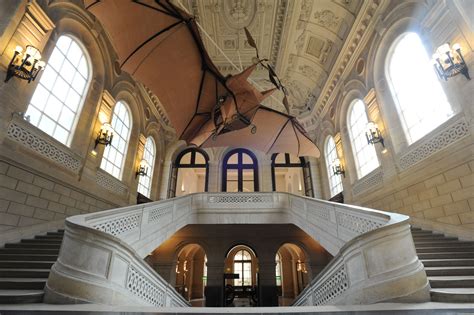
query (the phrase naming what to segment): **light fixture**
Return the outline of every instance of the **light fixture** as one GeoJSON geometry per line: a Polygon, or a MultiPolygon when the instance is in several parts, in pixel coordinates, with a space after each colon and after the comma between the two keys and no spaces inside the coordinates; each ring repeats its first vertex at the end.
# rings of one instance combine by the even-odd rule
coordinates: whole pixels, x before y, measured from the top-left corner
{"type": "Polygon", "coordinates": [[[383,137],[377,125],[373,122],[368,122],[366,129],[366,137],[369,145],[370,144],[381,143],[382,147],[385,148],[384,141],[383,137]]]}
{"type": "Polygon", "coordinates": [[[461,73],[469,80],[471,79],[469,75],[469,71],[462,54],[460,45],[456,43],[451,48],[449,43],[445,43],[437,48],[435,54],[433,54],[432,61],[437,74],[440,79],[444,79],[445,81],[449,78],[457,75],[461,73]]]}
{"type": "Polygon", "coordinates": [[[148,172],[149,165],[147,161],[144,159],[142,159],[138,168],[136,172],[136,177],[141,176],[146,176],[148,172]]]}
{"type": "Polygon", "coordinates": [[[345,171],[343,167],[339,158],[336,158],[333,162],[332,166],[333,174],[336,175],[343,175],[345,178],[345,171]]]}
{"type": "Polygon", "coordinates": [[[185,188],[184,183],[182,183],[181,188],[181,192],[185,192],[185,188]]]}
{"type": "Polygon", "coordinates": [[[297,264],[297,271],[304,272],[302,273],[307,273],[307,272],[306,268],[305,263],[301,262],[302,261],[298,259],[297,264]]]}
{"type": "Polygon", "coordinates": [[[4,82],[8,82],[14,76],[24,80],[28,80],[28,83],[35,80],[39,72],[44,69],[45,65],[45,61],[41,61],[41,54],[38,49],[33,46],[27,45],[24,54],[22,46],[16,46],[13,56],[8,66],[6,78],[5,78],[4,82]]]}
{"type": "Polygon", "coordinates": [[[110,124],[106,123],[104,123],[99,131],[95,141],[95,144],[94,151],[98,144],[102,144],[106,146],[111,144],[113,137],[113,130],[110,124]]]}

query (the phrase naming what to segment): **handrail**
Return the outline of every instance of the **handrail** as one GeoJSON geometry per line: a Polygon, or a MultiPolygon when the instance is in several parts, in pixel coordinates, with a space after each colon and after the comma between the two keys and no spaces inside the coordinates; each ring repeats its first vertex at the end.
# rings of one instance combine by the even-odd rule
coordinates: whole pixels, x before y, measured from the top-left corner
{"type": "Polygon", "coordinates": [[[311,283],[296,300],[295,305],[315,305],[331,303],[371,303],[402,298],[418,300],[426,298],[428,282],[422,265],[417,258],[410,232],[407,216],[282,193],[199,193],[171,199],[71,217],[66,220],[65,235],[58,260],[53,267],[46,289],[46,301],[55,302],[73,299],[101,304],[151,304],[157,306],[188,305],[186,301],[149,266],[142,259],[182,227],[189,224],[295,224],[315,239],[335,257],[327,267],[311,283]],[[409,279],[416,279],[415,284],[405,285],[409,279]],[[385,290],[385,295],[380,296],[380,290],[385,290]]]}

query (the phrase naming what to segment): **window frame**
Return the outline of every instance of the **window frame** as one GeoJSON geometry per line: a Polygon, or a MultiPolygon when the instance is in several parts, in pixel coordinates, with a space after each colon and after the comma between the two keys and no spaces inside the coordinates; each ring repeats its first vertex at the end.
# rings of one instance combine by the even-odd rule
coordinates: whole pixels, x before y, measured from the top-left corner
{"type": "Polygon", "coordinates": [[[370,121],[367,112],[367,107],[364,101],[359,98],[355,98],[350,104],[348,108],[346,119],[348,130],[349,139],[351,144],[352,151],[352,155],[354,159],[354,164],[357,176],[357,179],[361,179],[380,167],[381,164],[374,145],[372,144],[368,144],[365,134],[366,124],[370,121]],[[354,134],[354,126],[351,122],[355,107],[359,102],[363,108],[364,114],[359,117],[365,117],[366,121],[363,128],[359,131],[356,138],[354,134]],[[362,151],[366,152],[369,151],[373,152],[373,156],[377,162],[377,166],[368,171],[362,174],[362,167],[368,163],[361,164],[360,155],[362,151]],[[361,141],[364,143],[360,150],[356,152],[356,141],[361,141]],[[372,149],[364,149],[366,145],[372,149]]]}
{"type": "Polygon", "coordinates": [[[143,159],[145,159],[149,165],[149,174],[144,175],[140,176],[139,177],[137,188],[137,192],[138,192],[144,195],[145,197],[150,198],[151,194],[152,186],[152,182],[156,157],[156,143],[153,137],[149,135],[146,139],[146,141],[144,146],[143,159]],[[147,146],[149,140],[152,144],[153,152],[154,153],[150,154],[152,158],[152,161],[148,161],[146,158],[147,146]],[[145,186],[147,185],[142,184],[142,181],[146,178],[150,179],[149,180],[148,187],[145,186]],[[144,187],[147,192],[147,194],[140,191],[140,186],[144,187]]]}
{"type": "MultiPolygon", "coordinates": [[[[112,115],[110,123],[114,132],[114,136],[110,145],[105,147],[102,157],[101,161],[100,168],[112,176],[119,180],[123,179],[124,168],[128,153],[128,149],[130,144],[130,140],[133,127],[133,119],[132,112],[128,104],[125,100],[121,99],[116,102],[112,111],[112,115]],[[119,175],[118,177],[106,170],[103,166],[104,159],[105,159],[116,167],[118,166],[114,163],[110,162],[108,156],[106,158],[106,153],[111,151],[109,151],[111,146],[118,152],[120,152],[116,146],[113,145],[117,143],[117,137],[121,138],[125,141],[125,145],[123,149],[123,158],[119,170],[119,175]],[[119,103],[123,105],[126,110],[128,114],[129,124],[128,130],[127,139],[123,139],[120,134],[119,136],[115,130],[114,121],[114,117],[116,113],[117,106],[119,103]]],[[[121,123],[123,123],[123,119],[119,118],[121,123]]]]}
{"type": "Polygon", "coordinates": [[[94,72],[90,55],[88,50],[79,38],[73,34],[66,32],[60,34],[53,47],[48,57],[48,61],[44,70],[41,74],[28,103],[26,114],[31,116],[30,106],[39,113],[38,123],[29,122],[34,126],[52,138],[70,148],[74,138],[76,129],[89,94],[94,72]],[[55,119],[45,112],[50,97],[54,97],[61,105],[59,116],[55,119]],[[59,76],[68,87],[68,93],[64,101],[60,100],[58,96],[53,91],[59,76]],[[69,51],[73,42],[79,47],[81,54],[77,66],[73,65],[67,55],[69,51]],[[38,105],[32,103],[36,93],[40,87],[44,89],[48,95],[41,111],[38,105]],[[64,107],[65,107],[74,114],[71,125],[69,129],[59,123],[64,107]],[[61,75],[66,59],[74,69],[74,73],[70,83],[61,75]],[[71,88],[79,97],[75,113],[67,104],[69,94],[71,88]],[[57,49],[64,58],[58,70],[50,64],[51,58],[57,49]],[[54,83],[48,88],[42,81],[44,74],[51,68],[55,75],[54,83]],[[52,133],[40,127],[40,122],[44,115],[55,124],[52,133]],[[78,73],[85,81],[82,93],[79,93],[73,86],[74,78],[78,73]],[[66,131],[68,135],[65,142],[54,136],[54,134],[58,126],[66,131]],[[64,37],[68,38],[70,42],[68,46],[67,53],[64,53],[57,43],[64,37]],[[84,59],[88,77],[84,77],[79,69],[82,59],[84,59]]]}
{"type": "Polygon", "coordinates": [[[335,158],[339,158],[337,152],[337,148],[333,136],[328,135],[324,143],[324,155],[325,159],[328,178],[328,183],[330,194],[330,199],[343,191],[343,185],[342,180],[340,175],[336,175],[333,173],[332,166],[333,161],[329,160],[332,156],[329,156],[328,147],[331,140],[335,147],[329,151],[334,152],[335,158]],[[340,187],[340,190],[335,191],[335,187],[340,187]],[[333,179],[338,182],[335,186],[333,179]]]}
{"type": "Polygon", "coordinates": [[[243,171],[249,169],[253,170],[253,174],[254,192],[259,192],[258,171],[258,161],[254,153],[247,149],[242,148],[238,148],[229,151],[223,158],[222,177],[222,192],[227,192],[227,170],[237,170],[237,184],[238,192],[243,192],[243,171]],[[249,155],[252,160],[253,164],[243,164],[243,154],[249,155]],[[235,154],[237,154],[237,164],[229,164],[229,159],[235,154]]]}
{"type": "MultiPolygon", "coordinates": [[[[447,93],[439,82],[439,81],[431,65],[431,61],[427,50],[423,42],[423,39],[417,31],[406,31],[396,36],[389,46],[386,56],[384,59],[383,69],[384,75],[388,85],[388,91],[387,96],[390,97],[393,103],[398,120],[407,146],[411,146],[425,137],[456,115],[456,109],[450,101],[447,93]],[[409,110],[410,106],[402,106],[406,102],[401,103],[399,98],[400,92],[394,85],[393,75],[389,74],[391,73],[392,62],[396,49],[400,43],[402,41],[411,34],[413,34],[417,36],[428,59],[427,69],[432,77],[436,85],[436,90],[441,91],[445,98],[446,102],[449,106],[450,116],[448,116],[442,121],[440,123],[416,138],[412,135],[411,130],[414,126],[408,127],[406,112],[413,112],[409,110]]],[[[430,119],[423,118],[422,120],[418,120],[417,125],[430,119]]]]}

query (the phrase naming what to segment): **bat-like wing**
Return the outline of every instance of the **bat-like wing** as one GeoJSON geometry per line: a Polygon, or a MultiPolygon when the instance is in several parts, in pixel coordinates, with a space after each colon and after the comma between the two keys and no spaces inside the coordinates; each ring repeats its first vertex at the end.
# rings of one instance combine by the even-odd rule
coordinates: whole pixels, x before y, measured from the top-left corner
{"type": "Polygon", "coordinates": [[[98,1],[86,0],[85,4],[87,9],[98,18],[108,33],[117,52],[121,69],[129,73],[138,81],[144,84],[157,95],[164,107],[172,124],[180,138],[189,142],[204,123],[211,119],[211,113],[220,96],[232,94],[225,85],[226,80],[211,61],[205,49],[196,24],[192,16],[181,10],[168,1],[136,0],[102,0],[98,1]]]}
{"type": "Polygon", "coordinates": [[[206,140],[202,143],[201,147],[225,147],[229,146],[238,147],[247,147],[262,151],[268,154],[277,153],[289,153],[298,156],[309,156],[320,157],[320,151],[307,135],[304,129],[298,122],[296,118],[271,109],[261,105],[253,117],[252,123],[256,126],[256,130],[255,135],[251,133],[252,126],[247,127],[236,131],[226,133],[218,136],[214,140],[208,133],[206,140]]]}

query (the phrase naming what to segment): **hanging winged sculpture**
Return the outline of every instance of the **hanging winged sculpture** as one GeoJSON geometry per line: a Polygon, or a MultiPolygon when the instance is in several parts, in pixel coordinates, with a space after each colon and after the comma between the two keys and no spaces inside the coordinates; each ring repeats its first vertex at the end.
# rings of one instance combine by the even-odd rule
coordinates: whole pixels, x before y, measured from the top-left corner
{"type": "MultiPolygon", "coordinates": [[[[258,55],[253,65],[234,76],[223,76],[211,60],[203,44],[197,24],[193,17],[167,0],[163,1],[139,0],[132,1],[126,0],[85,0],[86,8],[97,17],[107,31],[117,51],[121,69],[129,73],[138,81],[144,84],[157,95],[180,139],[184,140],[188,143],[203,147],[230,146],[243,146],[252,148],[268,153],[288,152],[300,156],[312,156],[319,157],[319,150],[306,134],[304,129],[295,118],[261,105],[262,101],[276,89],[286,92],[275,72],[265,59],[261,60],[258,55]],[[274,89],[261,92],[247,80],[259,63],[269,71],[269,79],[275,85],[274,89]]],[[[249,32],[245,29],[249,45],[257,47],[249,32]]],[[[288,105],[285,94],[284,103],[288,110],[288,105]]]]}

